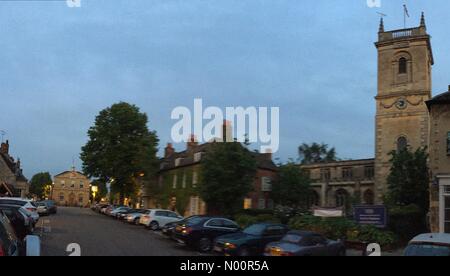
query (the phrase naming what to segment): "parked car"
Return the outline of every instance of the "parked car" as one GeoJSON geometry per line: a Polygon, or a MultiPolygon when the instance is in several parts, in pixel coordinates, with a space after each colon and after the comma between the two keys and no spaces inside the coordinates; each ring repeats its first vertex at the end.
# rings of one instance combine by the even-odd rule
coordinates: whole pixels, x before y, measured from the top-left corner
{"type": "Polygon", "coordinates": [[[239,232],[218,237],[215,243],[214,250],[217,253],[229,256],[256,256],[263,255],[266,245],[272,242],[279,241],[285,236],[288,231],[287,226],[279,224],[265,223],[259,223],[250,226],[239,232]]]}
{"type": "Polygon", "coordinates": [[[148,214],[151,212],[148,210],[141,209],[137,210],[130,210],[130,212],[126,214],[125,215],[125,221],[132,224],[139,225],[140,225],[140,219],[143,214],[148,214]]]}
{"type": "Polygon", "coordinates": [[[116,208],[115,209],[111,211],[109,215],[115,218],[117,218],[117,217],[120,213],[125,212],[129,210],[131,210],[131,208],[129,207],[124,206],[116,208]]]}
{"type": "Polygon", "coordinates": [[[40,256],[40,242],[39,237],[30,235],[26,236],[24,240],[19,239],[16,234],[12,226],[10,221],[7,216],[3,211],[0,211],[0,256],[40,256]]]}
{"type": "Polygon", "coordinates": [[[127,215],[131,213],[135,213],[140,211],[140,209],[131,209],[130,207],[130,209],[118,212],[116,215],[116,218],[122,220],[126,220],[127,215]]]}
{"type": "Polygon", "coordinates": [[[283,237],[281,241],[268,244],[265,250],[265,256],[346,256],[346,249],[344,243],[340,241],[329,240],[320,234],[306,231],[290,231],[283,237]]]}
{"type": "Polygon", "coordinates": [[[36,205],[37,207],[37,211],[40,216],[48,216],[50,213],[49,209],[46,203],[42,202],[37,202],[36,205]]]}
{"type": "Polygon", "coordinates": [[[43,200],[45,201],[40,201],[45,204],[46,204],[48,210],[48,214],[57,214],[57,208],[56,203],[52,200],[43,200]]]}
{"type": "Polygon", "coordinates": [[[15,231],[16,235],[19,239],[24,240],[27,235],[32,235],[34,231],[34,227],[31,218],[23,212],[23,208],[19,206],[9,205],[0,205],[0,209],[8,218],[15,231]]]}
{"type": "Polygon", "coordinates": [[[27,210],[31,213],[31,217],[33,218],[34,225],[38,222],[39,218],[39,215],[37,211],[37,207],[33,201],[28,199],[16,198],[2,197],[4,198],[0,198],[0,204],[9,205],[15,205],[20,206],[27,210]]]}
{"type": "Polygon", "coordinates": [[[214,242],[216,238],[223,235],[235,233],[240,230],[239,226],[235,222],[225,218],[219,217],[198,216],[184,221],[178,224],[175,229],[173,236],[180,243],[197,249],[202,252],[207,252],[212,250],[214,242]]]}
{"type": "Polygon", "coordinates": [[[172,237],[176,227],[178,224],[195,217],[199,217],[197,216],[191,216],[189,217],[184,219],[184,220],[177,222],[175,222],[167,223],[165,226],[161,227],[161,230],[163,234],[171,238],[174,238],[172,237]]]}
{"type": "Polygon", "coordinates": [[[163,227],[168,223],[174,222],[178,222],[184,219],[183,217],[174,212],[169,210],[155,209],[149,209],[150,212],[143,214],[140,218],[140,224],[141,224],[154,231],[158,230],[162,227],[163,227]]]}
{"type": "Polygon", "coordinates": [[[404,256],[450,256],[450,234],[428,233],[430,234],[422,234],[417,236],[410,241],[404,252],[404,256]]]}
{"type": "Polygon", "coordinates": [[[99,208],[99,213],[104,214],[106,214],[106,210],[111,206],[108,204],[104,205],[100,205],[99,208]]]}

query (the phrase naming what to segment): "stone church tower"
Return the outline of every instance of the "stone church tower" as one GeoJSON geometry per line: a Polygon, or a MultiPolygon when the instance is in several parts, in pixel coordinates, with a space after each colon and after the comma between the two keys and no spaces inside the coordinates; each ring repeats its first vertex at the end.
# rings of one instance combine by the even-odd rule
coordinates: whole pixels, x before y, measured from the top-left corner
{"type": "Polygon", "coordinates": [[[423,13],[419,27],[385,32],[382,18],[380,25],[378,42],[375,43],[378,53],[378,92],[376,98],[376,113],[375,172],[376,202],[380,204],[387,188],[387,178],[390,168],[390,151],[409,146],[413,149],[428,145],[429,118],[425,102],[431,98],[431,69],[434,62],[430,40],[426,30],[425,18],[423,13]]]}

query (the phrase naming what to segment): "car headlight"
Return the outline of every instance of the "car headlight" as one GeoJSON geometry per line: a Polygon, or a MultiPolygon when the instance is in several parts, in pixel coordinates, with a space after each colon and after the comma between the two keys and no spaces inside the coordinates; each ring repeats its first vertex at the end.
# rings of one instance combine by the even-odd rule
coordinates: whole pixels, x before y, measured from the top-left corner
{"type": "Polygon", "coordinates": [[[231,243],[225,243],[224,247],[227,249],[236,249],[237,247],[235,244],[231,243]]]}

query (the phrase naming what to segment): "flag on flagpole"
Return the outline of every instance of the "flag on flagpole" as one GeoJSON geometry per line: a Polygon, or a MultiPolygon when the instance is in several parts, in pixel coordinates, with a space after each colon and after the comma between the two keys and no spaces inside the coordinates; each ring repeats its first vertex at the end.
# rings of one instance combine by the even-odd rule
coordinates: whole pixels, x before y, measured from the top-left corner
{"type": "Polygon", "coordinates": [[[404,5],[404,11],[406,16],[409,17],[410,17],[408,9],[406,5],[404,3],[403,7],[404,5]]]}

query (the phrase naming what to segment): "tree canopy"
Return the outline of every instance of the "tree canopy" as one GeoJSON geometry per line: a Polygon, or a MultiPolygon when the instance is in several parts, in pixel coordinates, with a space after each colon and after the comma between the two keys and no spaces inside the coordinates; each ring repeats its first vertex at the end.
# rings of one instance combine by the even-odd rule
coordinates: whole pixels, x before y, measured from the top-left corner
{"type": "Polygon", "coordinates": [[[410,148],[406,148],[400,151],[393,151],[390,153],[391,159],[390,161],[392,165],[387,180],[388,185],[387,202],[399,206],[416,205],[426,212],[429,208],[429,170],[427,164],[428,154],[426,148],[420,148],[413,152],[410,148]]]}
{"type": "Polygon", "coordinates": [[[279,167],[279,172],[277,181],[273,184],[272,196],[276,204],[292,208],[297,210],[300,209],[305,209],[309,207],[310,201],[309,203],[312,194],[311,183],[310,179],[306,172],[302,171],[299,166],[293,163],[287,163],[279,167]]]}
{"type": "Polygon", "coordinates": [[[256,158],[250,151],[241,144],[237,142],[228,142],[226,143],[213,143],[210,149],[204,159],[201,174],[201,182],[198,188],[200,195],[208,207],[208,212],[220,212],[228,215],[232,215],[237,211],[241,210],[243,206],[243,201],[247,194],[253,190],[253,183],[257,168],[256,158]]]}
{"type": "Polygon", "coordinates": [[[309,144],[303,143],[298,150],[299,155],[301,164],[309,164],[322,163],[333,162],[338,160],[335,148],[328,149],[329,145],[322,143],[323,144],[315,143],[309,144]]]}
{"type": "Polygon", "coordinates": [[[38,173],[33,176],[30,182],[30,193],[35,196],[41,199],[43,199],[46,195],[46,187],[50,185],[52,185],[52,178],[49,172],[40,172],[42,173],[38,173]]]}
{"type": "Polygon", "coordinates": [[[156,173],[158,165],[157,152],[158,139],[156,133],[147,128],[148,119],[146,114],[140,112],[137,106],[122,102],[101,111],[95,120],[95,124],[89,129],[88,133],[89,139],[86,145],[82,147],[82,152],[80,157],[83,162],[83,171],[87,176],[112,181],[111,191],[120,195],[120,200],[122,203],[125,197],[134,195],[138,187],[135,179],[141,175],[150,178],[156,173]]]}

